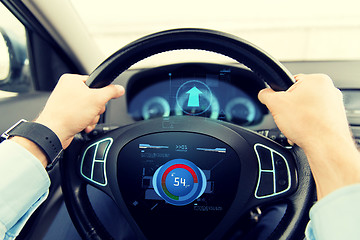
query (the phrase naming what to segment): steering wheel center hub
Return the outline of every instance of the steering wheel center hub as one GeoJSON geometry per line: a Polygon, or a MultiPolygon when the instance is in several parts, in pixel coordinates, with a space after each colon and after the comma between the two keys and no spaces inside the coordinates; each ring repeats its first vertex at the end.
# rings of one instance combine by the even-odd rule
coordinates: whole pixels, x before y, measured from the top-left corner
{"type": "Polygon", "coordinates": [[[180,206],[189,204],[200,197],[204,192],[206,188],[207,182],[204,172],[193,163],[187,160],[183,159],[175,159],[168,162],[157,169],[153,177],[152,183],[156,193],[167,202],[171,204],[176,206],[180,206]]]}
{"type": "MultiPolygon", "coordinates": [[[[185,239],[188,233],[192,232],[197,239],[205,238],[222,219],[231,206],[237,194],[241,172],[241,162],[235,150],[229,145],[215,137],[191,132],[158,132],[138,137],[127,143],[118,154],[117,169],[118,186],[127,209],[148,238],[153,239],[159,239],[158,233],[152,230],[161,224],[168,234],[175,232],[180,228],[187,231],[177,233],[176,239],[185,239]],[[203,223],[200,227],[199,222],[203,223]]],[[[256,173],[252,176],[256,179],[256,173]]]]}

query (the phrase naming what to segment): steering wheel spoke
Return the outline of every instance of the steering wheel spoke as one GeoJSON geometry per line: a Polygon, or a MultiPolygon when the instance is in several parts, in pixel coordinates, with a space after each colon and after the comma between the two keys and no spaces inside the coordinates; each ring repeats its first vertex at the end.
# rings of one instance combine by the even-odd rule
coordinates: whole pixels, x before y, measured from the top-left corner
{"type": "Polygon", "coordinates": [[[258,167],[258,176],[255,190],[254,191],[254,203],[261,203],[261,204],[281,198],[285,198],[295,192],[298,186],[298,175],[297,167],[292,147],[285,148],[272,140],[265,137],[254,132],[251,132],[243,128],[231,124],[223,123],[223,124],[227,125],[244,137],[252,148],[255,154],[258,167]]]}

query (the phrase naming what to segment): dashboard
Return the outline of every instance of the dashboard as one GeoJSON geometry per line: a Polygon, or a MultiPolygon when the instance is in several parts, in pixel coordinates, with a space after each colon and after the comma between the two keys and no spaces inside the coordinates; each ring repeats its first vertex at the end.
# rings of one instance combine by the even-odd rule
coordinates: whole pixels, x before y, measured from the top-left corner
{"type": "MultiPolygon", "coordinates": [[[[286,138],[279,132],[271,115],[265,106],[261,104],[257,98],[258,91],[266,87],[256,74],[242,65],[238,64],[231,65],[202,63],[181,63],[152,68],[130,69],[117,77],[114,83],[126,86],[126,98],[115,99],[109,102],[104,118],[107,126],[111,126],[111,130],[115,126],[125,126],[146,119],[176,115],[186,115],[208,117],[232,123],[258,132],[278,142],[283,145],[287,143],[286,138]],[[211,91],[213,98],[212,102],[217,102],[204,111],[198,111],[188,106],[190,94],[186,94],[193,86],[184,93],[185,89],[180,90],[178,96],[183,94],[183,100],[177,101],[176,95],[181,85],[190,81],[197,81],[202,82],[195,85],[202,92],[205,84],[211,91]],[[125,108],[127,114],[123,113],[125,108]]],[[[333,79],[335,86],[342,90],[344,102],[349,122],[356,141],[360,145],[360,94],[359,90],[360,84],[357,80],[360,76],[357,70],[360,66],[360,62],[283,62],[284,66],[293,73],[304,73],[325,72],[333,79]],[[338,69],[347,69],[342,72],[338,69]]],[[[199,93],[199,107],[205,105],[209,97],[199,93]]],[[[99,129],[95,135],[104,130],[99,129]]],[[[8,103],[12,110],[14,107],[8,103]]],[[[205,94],[209,95],[206,88],[205,94]]]]}
{"type": "Polygon", "coordinates": [[[258,101],[257,96],[258,91],[266,87],[253,72],[244,67],[237,67],[225,65],[197,63],[187,63],[185,64],[175,64],[142,71],[135,74],[129,79],[127,87],[127,104],[128,114],[136,121],[145,120],[160,117],[167,117],[177,115],[181,115],[198,116],[230,122],[242,126],[252,126],[257,124],[262,121],[264,117],[268,112],[266,108],[258,101]]]}

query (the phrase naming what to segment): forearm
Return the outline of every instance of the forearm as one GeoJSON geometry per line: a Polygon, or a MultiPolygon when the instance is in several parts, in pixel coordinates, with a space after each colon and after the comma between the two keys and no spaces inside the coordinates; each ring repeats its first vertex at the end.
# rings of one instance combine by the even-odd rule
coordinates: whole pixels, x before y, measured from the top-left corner
{"type": "Polygon", "coordinates": [[[36,157],[25,148],[14,141],[10,140],[6,140],[0,144],[0,161],[1,165],[0,172],[1,181],[0,208],[0,223],[4,225],[7,232],[12,234],[17,235],[23,225],[30,214],[41,202],[45,200],[50,183],[50,179],[43,166],[36,157]]]}
{"type": "Polygon", "coordinates": [[[317,186],[317,195],[319,200],[337,189],[353,184],[360,183],[360,155],[351,137],[346,135],[344,136],[329,136],[326,141],[321,142],[309,149],[305,149],[306,154],[317,186]]]}

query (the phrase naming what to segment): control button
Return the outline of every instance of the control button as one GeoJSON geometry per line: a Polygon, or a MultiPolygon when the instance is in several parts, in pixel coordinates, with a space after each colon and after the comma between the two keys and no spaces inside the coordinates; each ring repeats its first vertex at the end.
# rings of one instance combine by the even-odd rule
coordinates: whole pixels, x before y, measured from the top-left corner
{"type": "Polygon", "coordinates": [[[275,169],[276,173],[284,172],[287,173],[288,169],[287,170],[287,165],[284,158],[278,154],[277,154],[274,152],[273,151],[273,156],[275,165],[275,169]]]}
{"type": "Polygon", "coordinates": [[[110,141],[111,140],[106,140],[108,141],[104,141],[98,144],[98,148],[97,150],[95,159],[98,160],[104,160],[105,155],[108,145],[109,147],[110,141]]]}
{"type": "Polygon", "coordinates": [[[268,149],[260,145],[258,145],[255,147],[256,153],[257,153],[260,166],[258,167],[262,170],[273,170],[273,164],[271,156],[271,151],[268,149]]]}
{"type": "Polygon", "coordinates": [[[269,132],[267,137],[280,144],[284,146],[289,146],[289,144],[286,137],[285,136],[279,129],[271,129],[269,132]]]}
{"type": "Polygon", "coordinates": [[[86,151],[82,161],[81,168],[81,173],[88,178],[91,178],[91,174],[92,170],[93,160],[96,146],[89,147],[86,151]]]}
{"type": "Polygon", "coordinates": [[[94,143],[87,148],[84,152],[81,163],[81,175],[86,179],[96,184],[103,186],[107,185],[106,168],[105,170],[106,158],[113,140],[112,138],[106,138],[94,143]]]}
{"type": "Polygon", "coordinates": [[[274,182],[273,173],[271,172],[262,172],[260,176],[259,183],[256,194],[257,197],[263,197],[271,195],[274,193],[274,182]]]}
{"type": "Polygon", "coordinates": [[[268,137],[269,131],[270,130],[258,130],[257,133],[262,135],[266,137],[268,137]]]}
{"type": "Polygon", "coordinates": [[[281,178],[277,178],[276,183],[276,193],[279,193],[285,191],[287,189],[289,185],[288,180],[288,179],[283,177],[281,178]]]}
{"type": "Polygon", "coordinates": [[[94,162],[93,177],[93,181],[94,181],[101,184],[105,184],[104,167],[104,162],[94,162]]]}
{"type": "Polygon", "coordinates": [[[285,159],[277,153],[273,152],[274,163],[275,167],[276,185],[276,192],[278,193],[286,190],[289,186],[289,170],[285,159]]]}
{"type": "Polygon", "coordinates": [[[259,164],[259,177],[257,185],[255,192],[255,197],[259,199],[266,198],[281,194],[285,192],[290,189],[291,181],[290,169],[289,168],[288,163],[284,156],[275,150],[267,146],[258,143],[254,145],[255,152],[256,152],[259,164]]]}

